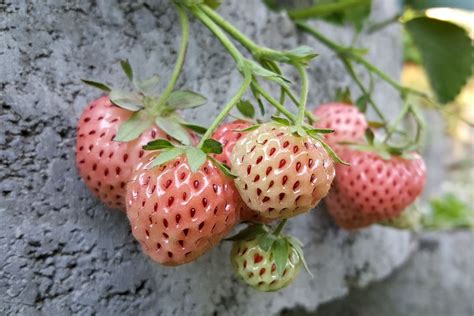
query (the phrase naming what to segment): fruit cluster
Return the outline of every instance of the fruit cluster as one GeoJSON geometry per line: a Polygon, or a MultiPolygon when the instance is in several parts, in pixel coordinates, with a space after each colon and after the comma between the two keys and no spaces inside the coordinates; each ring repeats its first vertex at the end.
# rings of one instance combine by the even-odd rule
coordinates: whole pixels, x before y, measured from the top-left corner
{"type": "Polygon", "coordinates": [[[93,81],[84,81],[109,93],[93,102],[81,114],[77,127],[76,160],[79,173],[88,188],[109,207],[125,211],[130,222],[133,235],[139,242],[145,254],[162,265],[174,266],[194,261],[225,238],[239,222],[248,223],[248,227],[229,239],[234,241],[231,258],[236,273],[250,286],[263,291],[275,291],[290,284],[305,263],[300,241],[281,232],[287,219],[308,212],[325,199],[328,211],[340,227],[354,229],[395,218],[421,194],[425,180],[425,168],[422,158],[413,152],[406,152],[375,141],[365,116],[355,106],[339,103],[321,105],[312,114],[305,111],[308,86],[304,68],[315,55],[306,47],[284,52],[259,48],[261,60],[266,60],[266,68],[239,55],[232,43],[224,36],[218,25],[230,33],[236,32],[209,7],[204,4],[194,4],[188,7],[178,1],[177,7],[183,31],[181,47],[174,73],[165,91],[158,96],[155,89],[157,76],[137,81],[128,61],[122,61],[122,68],[135,87],[136,92],[124,92],[93,81]],[[173,89],[183,64],[189,29],[184,7],[190,11],[218,37],[237,62],[244,77],[243,86],[207,129],[184,120],[178,111],[202,105],[207,100],[196,92],[173,89]],[[275,116],[268,122],[254,121],[254,108],[242,96],[249,86],[257,99],[262,96],[287,117],[275,116]],[[296,100],[299,110],[298,115],[293,115],[258,84],[258,76],[278,82],[283,93],[296,100]],[[276,61],[292,64],[302,76],[301,99],[294,98],[279,70],[276,61]],[[222,123],[235,104],[246,118],[222,123]],[[274,221],[280,221],[273,231],[269,225],[274,221]]]}

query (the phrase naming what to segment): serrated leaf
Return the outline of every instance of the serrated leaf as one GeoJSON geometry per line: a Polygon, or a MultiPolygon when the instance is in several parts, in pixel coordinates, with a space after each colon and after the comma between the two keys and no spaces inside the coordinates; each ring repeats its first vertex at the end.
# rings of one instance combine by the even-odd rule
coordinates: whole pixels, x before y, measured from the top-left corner
{"type": "Polygon", "coordinates": [[[255,110],[253,105],[252,104],[252,103],[247,100],[240,100],[236,105],[237,108],[242,115],[248,118],[254,118],[255,114],[255,110]]]}
{"type": "Polygon", "coordinates": [[[193,173],[199,170],[200,167],[205,163],[207,159],[207,155],[201,149],[193,147],[190,147],[186,149],[186,155],[190,168],[193,173]]]}
{"type": "Polygon", "coordinates": [[[111,102],[120,107],[130,111],[137,111],[143,108],[143,104],[142,100],[139,95],[138,95],[134,93],[115,89],[110,92],[110,98],[111,102]]]}
{"type": "Polygon", "coordinates": [[[157,117],[154,122],[165,132],[172,137],[180,142],[185,145],[190,145],[191,143],[190,136],[184,127],[181,126],[177,120],[172,117],[157,117]]]}
{"type": "Polygon", "coordinates": [[[148,168],[150,169],[163,164],[176,158],[184,153],[184,149],[175,147],[167,150],[162,151],[152,162],[149,166],[148,168]]]}
{"type": "Polygon", "coordinates": [[[235,235],[230,237],[224,240],[232,241],[249,240],[251,240],[257,237],[258,235],[267,233],[268,232],[268,228],[264,225],[260,224],[253,224],[251,225],[250,225],[246,228],[235,235]]]}
{"type": "Polygon", "coordinates": [[[258,242],[259,247],[264,251],[267,252],[271,248],[273,244],[276,240],[276,236],[270,233],[266,233],[268,234],[263,234],[259,236],[257,240],[258,242]]]}
{"type": "Polygon", "coordinates": [[[271,249],[277,270],[278,274],[281,276],[287,264],[289,253],[289,245],[287,240],[283,238],[281,238],[276,240],[273,244],[271,249]]]}
{"type": "Polygon", "coordinates": [[[218,154],[222,153],[223,147],[221,143],[213,139],[206,139],[203,144],[201,148],[206,154],[212,153],[214,154],[218,154]]]}
{"type": "Polygon", "coordinates": [[[167,105],[171,108],[176,109],[185,109],[197,107],[203,105],[207,102],[206,98],[200,94],[189,90],[178,90],[172,92],[169,97],[167,101],[167,105]]]}
{"type": "Polygon", "coordinates": [[[406,26],[422,56],[422,63],[427,72],[432,87],[438,99],[442,103],[447,103],[455,99],[469,78],[472,74],[474,53],[472,42],[467,33],[464,29],[450,22],[424,17],[420,17],[407,21],[406,26]]]}
{"type": "Polygon", "coordinates": [[[169,148],[173,148],[174,146],[172,143],[167,140],[163,139],[158,139],[149,142],[145,145],[142,148],[145,150],[157,150],[169,148]]]}
{"type": "Polygon", "coordinates": [[[120,64],[122,68],[122,69],[126,75],[129,80],[129,81],[133,82],[133,70],[128,60],[122,60],[121,59],[120,64]]]}
{"type": "Polygon", "coordinates": [[[284,118],[273,116],[271,118],[273,121],[285,126],[289,126],[291,125],[290,121],[284,118]]]}
{"type": "Polygon", "coordinates": [[[138,112],[134,112],[127,121],[123,122],[119,127],[116,136],[114,137],[114,141],[124,142],[128,142],[133,140],[137,138],[146,130],[151,126],[152,126],[153,122],[146,114],[140,111],[138,112]]]}
{"type": "Polygon", "coordinates": [[[146,94],[155,94],[157,91],[159,87],[158,85],[160,78],[158,75],[152,75],[152,76],[146,79],[142,80],[137,80],[135,83],[136,88],[142,92],[146,94]]]}
{"type": "Polygon", "coordinates": [[[110,92],[112,89],[107,85],[106,84],[90,80],[82,79],[81,80],[82,82],[88,85],[106,92],[110,92]]]}

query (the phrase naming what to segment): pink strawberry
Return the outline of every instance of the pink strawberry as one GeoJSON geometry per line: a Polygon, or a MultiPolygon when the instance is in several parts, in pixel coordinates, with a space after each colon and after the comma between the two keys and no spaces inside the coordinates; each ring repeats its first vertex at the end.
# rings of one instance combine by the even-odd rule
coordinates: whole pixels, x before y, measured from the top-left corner
{"type": "Polygon", "coordinates": [[[222,153],[214,156],[217,160],[224,164],[229,165],[230,163],[230,156],[235,145],[237,141],[241,138],[243,134],[241,131],[251,126],[252,123],[242,120],[236,120],[231,122],[225,123],[219,126],[215,131],[212,136],[213,139],[219,141],[223,145],[223,149],[222,153]]]}
{"type": "Polygon", "coordinates": [[[133,113],[114,105],[106,95],[90,103],[80,117],[77,127],[76,152],[76,162],[79,173],[89,189],[93,192],[110,208],[124,210],[125,187],[131,176],[134,167],[145,152],[141,147],[156,138],[172,139],[157,127],[151,127],[137,139],[129,142],[115,142],[114,138],[121,123],[127,120],[133,113]]]}
{"type": "Polygon", "coordinates": [[[378,222],[396,217],[420,195],[424,188],[426,177],[426,170],[423,158],[414,153],[414,159],[409,160],[399,157],[393,156],[388,160],[383,160],[376,152],[360,151],[347,148],[341,154],[341,158],[352,166],[337,165],[336,170],[336,177],[332,188],[325,200],[330,213],[338,225],[347,229],[355,229],[367,226],[378,222]]]}
{"type": "Polygon", "coordinates": [[[315,127],[333,129],[335,133],[328,134],[325,136],[328,144],[338,153],[343,149],[341,145],[338,145],[339,142],[356,142],[364,139],[364,133],[368,126],[368,124],[363,114],[354,106],[342,103],[328,103],[320,106],[313,111],[319,120],[315,123],[315,127]]]}
{"type": "Polygon", "coordinates": [[[238,221],[241,202],[231,178],[226,176],[208,160],[194,174],[191,170],[186,157],[182,155],[165,163],[159,167],[150,168],[155,155],[151,154],[144,157],[138,165],[132,180],[127,184],[127,214],[131,224],[134,237],[139,241],[144,252],[154,260],[164,265],[175,266],[193,261],[215,245],[224,238],[238,221]]]}
{"type": "Polygon", "coordinates": [[[334,176],[334,169],[333,162],[320,142],[308,136],[302,137],[293,135],[289,126],[285,126],[274,123],[267,123],[261,125],[256,129],[247,133],[237,142],[231,156],[231,165],[233,174],[237,176],[235,183],[245,203],[259,214],[269,218],[288,218],[308,211],[317,205],[322,198],[327,194],[334,176]]]}

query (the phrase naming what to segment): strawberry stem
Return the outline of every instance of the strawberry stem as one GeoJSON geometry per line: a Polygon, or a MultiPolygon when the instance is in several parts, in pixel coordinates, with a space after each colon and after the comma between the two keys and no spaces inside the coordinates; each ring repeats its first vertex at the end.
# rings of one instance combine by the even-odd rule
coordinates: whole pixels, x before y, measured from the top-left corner
{"type": "Polygon", "coordinates": [[[282,219],[284,220],[281,220],[276,228],[273,232],[273,235],[278,236],[281,232],[287,221],[287,219],[282,219]]]}
{"type": "Polygon", "coordinates": [[[301,94],[299,102],[299,107],[298,105],[299,110],[296,122],[296,126],[300,127],[303,125],[305,116],[305,112],[309,87],[308,86],[308,81],[307,74],[304,68],[304,67],[299,64],[294,64],[295,67],[299,73],[300,76],[302,81],[301,86],[301,94]]]}
{"type": "Polygon", "coordinates": [[[183,67],[185,59],[189,38],[189,21],[187,16],[184,10],[178,5],[176,5],[176,9],[178,13],[179,18],[182,30],[182,35],[178,54],[176,63],[173,72],[169,81],[164,91],[156,103],[151,110],[152,112],[157,114],[165,103],[172,92],[175,86],[183,67]]]}

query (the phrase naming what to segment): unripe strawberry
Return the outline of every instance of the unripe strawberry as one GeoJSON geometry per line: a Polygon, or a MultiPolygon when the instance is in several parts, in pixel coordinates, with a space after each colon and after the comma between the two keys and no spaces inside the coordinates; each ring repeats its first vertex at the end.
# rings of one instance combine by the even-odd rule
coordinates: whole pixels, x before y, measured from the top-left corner
{"type": "Polygon", "coordinates": [[[271,218],[288,218],[308,211],[316,206],[327,193],[335,174],[333,162],[320,142],[308,136],[303,137],[293,135],[290,131],[290,127],[272,123],[261,124],[257,129],[247,133],[237,142],[231,156],[231,162],[232,172],[237,176],[235,183],[244,201],[250,209],[254,210],[263,216],[271,218]]]}
{"type": "Polygon", "coordinates": [[[288,258],[281,274],[277,270],[277,266],[275,260],[275,255],[271,248],[266,252],[260,247],[257,239],[248,240],[235,241],[231,253],[231,261],[236,273],[243,281],[257,290],[266,292],[279,290],[289,285],[298,275],[301,269],[302,261],[298,253],[290,243],[288,253],[288,258]]]}

